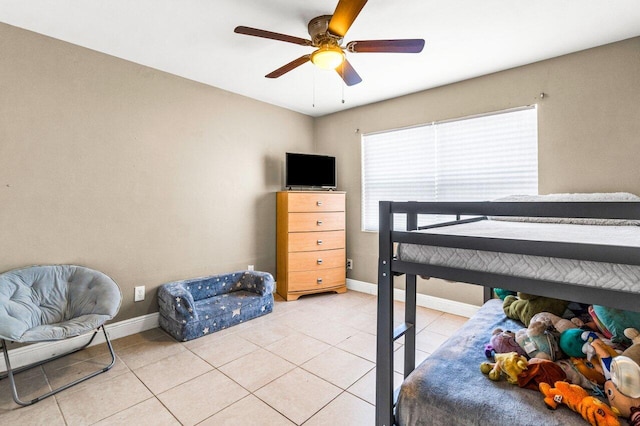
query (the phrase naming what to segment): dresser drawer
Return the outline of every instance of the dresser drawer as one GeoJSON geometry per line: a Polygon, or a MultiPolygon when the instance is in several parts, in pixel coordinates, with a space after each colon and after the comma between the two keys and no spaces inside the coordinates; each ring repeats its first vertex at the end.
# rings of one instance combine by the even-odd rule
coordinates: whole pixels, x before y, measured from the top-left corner
{"type": "Polygon", "coordinates": [[[345,249],[337,249],[335,250],[331,250],[308,252],[299,252],[289,253],[288,257],[289,271],[301,271],[321,269],[336,268],[341,266],[345,266],[346,258],[345,249]]]}
{"type": "Polygon", "coordinates": [[[346,283],[346,275],[345,266],[338,268],[326,269],[314,271],[291,272],[289,275],[289,282],[288,284],[290,292],[313,290],[318,290],[343,285],[346,283]]]}
{"type": "Polygon", "coordinates": [[[291,252],[312,251],[321,250],[331,250],[345,247],[345,232],[341,230],[337,231],[311,232],[297,232],[288,234],[288,251],[291,252]]]}
{"type": "Polygon", "coordinates": [[[343,230],[345,227],[345,216],[344,212],[326,212],[322,213],[288,213],[289,232],[322,231],[333,230],[343,230]]]}
{"type": "Polygon", "coordinates": [[[344,211],[345,207],[345,194],[341,193],[325,193],[320,192],[316,193],[290,193],[288,197],[288,212],[311,212],[334,211],[344,211]]]}

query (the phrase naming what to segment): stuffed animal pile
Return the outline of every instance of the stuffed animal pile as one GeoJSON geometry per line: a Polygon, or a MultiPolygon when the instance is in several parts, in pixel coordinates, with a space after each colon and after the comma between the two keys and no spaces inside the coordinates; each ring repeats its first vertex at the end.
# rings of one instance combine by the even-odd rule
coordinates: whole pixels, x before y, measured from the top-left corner
{"type": "Polygon", "coordinates": [[[591,425],[620,425],[617,416],[627,418],[630,426],[640,426],[640,325],[640,313],[616,310],[595,305],[589,306],[583,318],[571,317],[565,301],[517,293],[517,295],[505,295],[502,306],[507,317],[519,320],[526,327],[515,332],[495,329],[484,349],[487,358],[494,358],[495,362],[483,362],[480,370],[495,382],[505,376],[508,383],[541,392],[548,407],[554,409],[561,403],[582,415],[591,425]]]}

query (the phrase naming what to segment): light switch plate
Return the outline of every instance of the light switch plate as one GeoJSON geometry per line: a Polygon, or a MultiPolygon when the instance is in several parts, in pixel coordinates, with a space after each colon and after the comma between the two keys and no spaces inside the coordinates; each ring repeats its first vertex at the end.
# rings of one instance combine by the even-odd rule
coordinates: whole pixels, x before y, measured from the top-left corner
{"type": "Polygon", "coordinates": [[[134,287],[134,302],[143,301],[145,298],[145,286],[138,286],[134,287]]]}

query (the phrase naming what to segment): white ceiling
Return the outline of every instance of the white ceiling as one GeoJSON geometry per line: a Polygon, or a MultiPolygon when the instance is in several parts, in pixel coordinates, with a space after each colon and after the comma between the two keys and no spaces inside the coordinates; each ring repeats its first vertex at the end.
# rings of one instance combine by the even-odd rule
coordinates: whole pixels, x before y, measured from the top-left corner
{"type": "Polygon", "coordinates": [[[232,30],[241,25],[307,38],[307,21],[317,16],[333,13],[338,0],[0,0],[0,21],[183,77],[313,116],[318,116],[530,63],[640,35],[640,0],[369,0],[345,37],[345,41],[375,39],[424,38],[427,42],[421,54],[348,53],[349,60],[363,79],[363,83],[347,88],[335,72],[319,70],[309,62],[277,79],[265,79],[264,75],[313,50],[299,45],[236,34],[232,30]]]}

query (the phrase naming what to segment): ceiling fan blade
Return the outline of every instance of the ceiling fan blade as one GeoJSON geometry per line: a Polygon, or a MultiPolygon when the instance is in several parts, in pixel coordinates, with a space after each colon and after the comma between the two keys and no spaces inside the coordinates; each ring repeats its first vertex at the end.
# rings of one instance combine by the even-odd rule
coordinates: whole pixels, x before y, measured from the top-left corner
{"type": "Polygon", "coordinates": [[[259,37],[276,40],[292,43],[305,46],[312,46],[313,44],[310,40],[278,33],[253,28],[244,26],[239,26],[234,29],[235,33],[259,37]]]}
{"type": "Polygon", "coordinates": [[[277,69],[270,73],[265,76],[267,78],[277,78],[290,71],[309,61],[311,55],[307,54],[277,69]]]}
{"type": "Polygon", "coordinates": [[[328,28],[329,32],[337,36],[344,37],[363,7],[367,2],[367,0],[339,0],[338,4],[329,23],[328,28]]]}
{"type": "Polygon", "coordinates": [[[423,49],[425,42],[423,39],[402,39],[398,40],[376,40],[352,41],[347,44],[346,49],[351,52],[363,53],[364,52],[374,52],[397,53],[420,53],[423,49]]]}
{"type": "Polygon", "coordinates": [[[352,86],[361,82],[362,79],[352,66],[345,58],[342,64],[336,68],[336,72],[341,76],[347,86],[352,86]]]}

